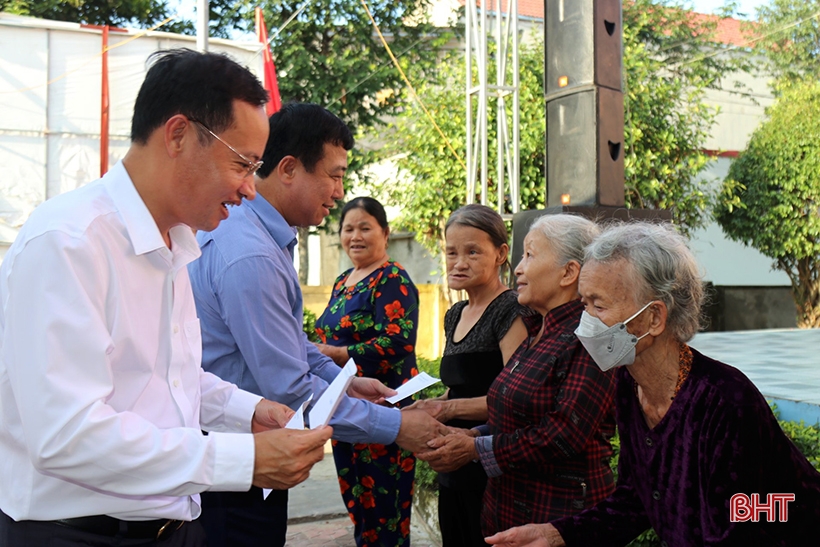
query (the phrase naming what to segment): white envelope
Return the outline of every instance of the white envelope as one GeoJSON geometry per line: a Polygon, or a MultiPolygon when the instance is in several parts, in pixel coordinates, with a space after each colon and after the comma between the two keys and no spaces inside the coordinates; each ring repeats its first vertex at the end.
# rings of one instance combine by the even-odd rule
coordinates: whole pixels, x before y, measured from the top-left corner
{"type": "MultiPolygon", "coordinates": [[[[295,413],[286,425],[284,429],[295,429],[300,430],[304,429],[304,414],[305,410],[309,405],[314,395],[312,393],[304,403],[297,409],[295,413]]],[[[263,499],[266,499],[272,491],[272,489],[263,488],[263,499]]]]}
{"type": "Polygon", "coordinates": [[[394,390],[397,390],[397,395],[387,398],[386,401],[392,404],[397,403],[410,396],[440,381],[441,380],[431,376],[425,372],[422,372],[394,390]]]}
{"type": "Polygon", "coordinates": [[[357,371],[356,365],[351,357],[341,371],[319,398],[308,413],[311,429],[315,429],[327,425],[346,391],[350,383],[355,376],[357,371]]]}

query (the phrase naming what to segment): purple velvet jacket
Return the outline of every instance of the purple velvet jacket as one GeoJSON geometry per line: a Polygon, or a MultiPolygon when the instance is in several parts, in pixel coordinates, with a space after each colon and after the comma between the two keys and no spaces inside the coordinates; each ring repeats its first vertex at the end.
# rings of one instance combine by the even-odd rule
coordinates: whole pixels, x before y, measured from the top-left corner
{"type": "Polygon", "coordinates": [[[596,506],[577,515],[552,522],[569,546],[623,546],[647,528],[654,527],[664,545],[671,547],[702,546],[788,546],[820,545],[820,476],[782,431],[764,398],[748,378],[737,369],[711,359],[694,350],[691,373],[664,418],[651,430],[645,422],[635,393],[634,381],[624,366],[619,371],[616,399],[617,421],[621,442],[618,485],[613,494],[596,506]],[[730,498],[734,493],[757,494],[765,501],[767,493],[794,493],[796,499],[788,504],[788,521],[768,523],[764,513],[759,522],[730,522],[730,498]]]}

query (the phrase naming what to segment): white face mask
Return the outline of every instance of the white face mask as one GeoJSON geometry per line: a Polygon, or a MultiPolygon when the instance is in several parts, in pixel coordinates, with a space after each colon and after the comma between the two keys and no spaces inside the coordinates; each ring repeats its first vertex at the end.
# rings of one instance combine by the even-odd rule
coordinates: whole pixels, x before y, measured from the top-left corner
{"type": "Polygon", "coordinates": [[[609,327],[599,319],[583,311],[579,325],[575,331],[576,336],[602,371],[607,371],[615,367],[633,364],[635,358],[635,347],[640,340],[649,334],[648,332],[639,337],[629,333],[626,328],[626,324],[635,318],[656,301],[651,301],[636,313],[624,321],[609,327]]]}

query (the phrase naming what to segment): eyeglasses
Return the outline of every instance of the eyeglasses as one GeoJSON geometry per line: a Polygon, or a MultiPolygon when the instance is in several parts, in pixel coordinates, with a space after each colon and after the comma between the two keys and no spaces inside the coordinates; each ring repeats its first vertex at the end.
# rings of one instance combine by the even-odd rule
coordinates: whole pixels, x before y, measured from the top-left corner
{"type": "Polygon", "coordinates": [[[239,152],[231,145],[225,141],[208,128],[206,125],[199,121],[194,119],[189,119],[207,131],[212,136],[238,156],[246,165],[246,170],[245,177],[253,175],[262,166],[263,162],[262,160],[254,161],[239,152]]]}

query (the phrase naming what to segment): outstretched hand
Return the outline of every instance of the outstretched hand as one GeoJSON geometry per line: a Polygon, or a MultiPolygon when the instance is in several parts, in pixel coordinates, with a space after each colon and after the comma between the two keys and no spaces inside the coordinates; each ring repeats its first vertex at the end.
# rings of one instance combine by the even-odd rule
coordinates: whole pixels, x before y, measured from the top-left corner
{"type": "Polygon", "coordinates": [[[343,346],[333,346],[322,343],[314,343],[314,344],[320,352],[330,358],[339,366],[344,366],[350,358],[347,348],[343,346]]]}
{"type": "Polygon", "coordinates": [[[256,433],[272,429],[284,428],[295,412],[288,407],[279,403],[265,399],[262,399],[257,405],[251,423],[251,432],[256,433]]]}
{"type": "Polygon", "coordinates": [[[550,524],[529,524],[512,528],[489,537],[485,538],[486,543],[503,547],[564,547],[565,544],[559,532],[550,524]]]}
{"type": "Polygon", "coordinates": [[[369,401],[379,405],[384,402],[386,397],[390,397],[396,395],[396,391],[386,386],[380,381],[374,378],[354,377],[348,388],[347,393],[349,396],[369,401]]]}
{"type": "Polygon", "coordinates": [[[436,398],[432,399],[422,399],[415,402],[402,410],[422,410],[428,413],[432,417],[440,422],[444,423],[450,420],[449,409],[449,405],[448,401],[436,398]]]}

